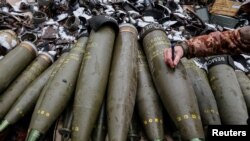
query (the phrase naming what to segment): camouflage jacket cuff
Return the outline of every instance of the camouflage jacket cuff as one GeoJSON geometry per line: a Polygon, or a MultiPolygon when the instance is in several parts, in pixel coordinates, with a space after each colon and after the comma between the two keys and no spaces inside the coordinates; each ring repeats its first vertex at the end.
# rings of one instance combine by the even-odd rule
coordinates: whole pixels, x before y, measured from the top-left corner
{"type": "Polygon", "coordinates": [[[177,44],[177,45],[182,47],[183,51],[184,52],[183,57],[187,57],[188,55],[188,47],[185,41],[182,42],[178,43],[177,44]]]}

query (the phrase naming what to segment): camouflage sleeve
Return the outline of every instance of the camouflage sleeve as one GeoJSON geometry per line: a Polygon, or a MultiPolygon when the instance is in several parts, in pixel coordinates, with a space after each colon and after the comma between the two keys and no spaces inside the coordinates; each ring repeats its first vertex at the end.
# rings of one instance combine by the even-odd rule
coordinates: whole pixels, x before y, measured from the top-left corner
{"type": "Polygon", "coordinates": [[[231,55],[245,53],[250,53],[250,26],[246,26],[232,31],[216,32],[211,33],[207,35],[204,35],[192,38],[191,39],[184,42],[181,46],[183,47],[185,56],[189,58],[194,57],[203,57],[212,55],[223,54],[229,54],[231,55]]]}

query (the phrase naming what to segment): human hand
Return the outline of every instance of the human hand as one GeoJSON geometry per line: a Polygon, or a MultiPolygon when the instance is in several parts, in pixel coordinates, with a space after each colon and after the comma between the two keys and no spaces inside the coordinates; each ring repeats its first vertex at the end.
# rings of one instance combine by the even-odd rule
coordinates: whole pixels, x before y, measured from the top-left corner
{"type": "Polygon", "coordinates": [[[180,46],[175,46],[174,49],[174,53],[175,57],[174,55],[174,60],[172,60],[172,48],[168,48],[164,49],[164,59],[165,63],[171,67],[171,68],[175,68],[178,64],[181,58],[183,57],[184,53],[183,48],[180,46]]]}

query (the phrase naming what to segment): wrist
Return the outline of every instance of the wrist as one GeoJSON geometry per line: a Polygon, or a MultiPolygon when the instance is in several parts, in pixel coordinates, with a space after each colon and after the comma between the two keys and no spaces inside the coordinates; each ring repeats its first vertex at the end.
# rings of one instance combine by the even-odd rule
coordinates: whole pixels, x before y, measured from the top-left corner
{"type": "Polygon", "coordinates": [[[182,48],[183,52],[183,57],[187,57],[188,53],[188,47],[186,43],[187,42],[182,41],[184,42],[177,43],[177,46],[180,46],[182,48]]]}

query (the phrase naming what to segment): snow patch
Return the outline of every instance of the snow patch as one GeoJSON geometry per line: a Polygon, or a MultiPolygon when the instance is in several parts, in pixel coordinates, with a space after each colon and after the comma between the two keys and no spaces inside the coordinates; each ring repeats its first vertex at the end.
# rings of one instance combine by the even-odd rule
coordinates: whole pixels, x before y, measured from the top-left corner
{"type": "Polygon", "coordinates": [[[177,21],[166,21],[168,22],[164,22],[163,25],[163,26],[168,27],[173,25],[177,23],[177,21]]]}
{"type": "Polygon", "coordinates": [[[64,29],[64,27],[59,27],[59,34],[61,38],[67,40],[71,40],[71,41],[75,40],[75,37],[71,36],[72,35],[67,35],[64,29]]]}
{"type": "Polygon", "coordinates": [[[56,20],[59,21],[63,20],[68,17],[68,14],[66,13],[64,13],[57,16],[58,19],[56,20]]]}
{"type": "Polygon", "coordinates": [[[208,71],[208,69],[206,63],[204,64],[197,60],[200,60],[198,58],[194,58],[193,61],[197,67],[198,66],[200,69],[204,69],[207,73],[208,71]]]}
{"type": "Polygon", "coordinates": [[[8,13],[9,12],[9,8],[8,7],[4,7],[3,6],[2,11],[8,13]]]}
{"type": "Polygon", "coordinates": [[[149,24],[151,24],[146,22],[145,22],[140,19],[136,20],[138,24],[139,27],[144,27],[149,24]]]}
{"type": "Polygon", "coordinates": [[[79,7],[77,10],[73,11],[74,16],[77,17],[81,16],[84,12],[84,8],[83,7],[79,7]]]}
{"type": "Polygon", "coordinates": [[[58,25],[58,22],[53,20],[54,19],[50,19],[46,22],[44,23],[47,25],[58,25]]]}
{"type": "Polygon", "coordinates": [[[36,6],[34,6],[33,9],[35,11],[39,11],[39,8],[36,6]]]}
{"type": "Polygon", "coordinates": [[[151,16],[144,16],[143,19],[145,22],[155,22],[154,18],[151,16]]]}
{"type": "Polygon", "coordinates": [[[247,68],[246,70],[245,68],[242,64],[235,61],[234,60],[234,65],[240,70],[245,71],[243,72],[248,72],[247,68]]]}
{"type": "Polygon", "coordinates": [[[16,40],[12,40],[11,42],[11,46],[14,47],[17,45],[17,41],[16,40]]]}
{"type": "Polygon", "coordinates": [[[56,51],[48,51],[49,54],[53,56],[57,55],[56,54],[56,51]]]}
{"type": "Polygon", "coordinates": [[[8,42],[7,41],[7,37],[5,36],[0,36],[0,45],[7,49],[8,50],[10,50],[12,48],[8,42]]]}
{"type": "Polygon", "coordinates": [[[17,2],[13,5],[12,6],[15,12],[16,11],[22,11],[18,8],[20,8],[20,4],[23,2],[27,4],[28,4],[27,1],[28,0],[22,0],[18,2],[17,2]]]}
{"type": "Polygon", "coordinates": [[[77,17],[83,17],[88,20],[89,19],[93,16],[88,15],[83,11],[86,10],[82,7],[79,7],[77,10],[73,11],[74,16],[77,17]]]}

